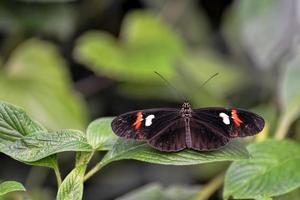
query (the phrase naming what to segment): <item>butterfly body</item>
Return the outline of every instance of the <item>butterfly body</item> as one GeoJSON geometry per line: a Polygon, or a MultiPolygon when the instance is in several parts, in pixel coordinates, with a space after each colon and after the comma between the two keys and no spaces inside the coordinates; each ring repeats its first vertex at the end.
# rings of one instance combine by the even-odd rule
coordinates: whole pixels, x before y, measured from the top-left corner
{"type": "Polygon", "coordinates": [[[192,109],[190,104],[188,102],[184,102],[181,109],[167,108],[150,109],[134,111],[123,114],[115,118],[112,123],[112,128],[116,135],[130,139],[141,140],[147,141],[149,145],[161,151],[174,152],[188,148],[201,151],[215,150],[227,144],[230,138],[250,136],[258,133],[264,128],[264,122],[263,118],[251,112],[234,108],[230,109],[214,107],[208,108],[192,109]]]}

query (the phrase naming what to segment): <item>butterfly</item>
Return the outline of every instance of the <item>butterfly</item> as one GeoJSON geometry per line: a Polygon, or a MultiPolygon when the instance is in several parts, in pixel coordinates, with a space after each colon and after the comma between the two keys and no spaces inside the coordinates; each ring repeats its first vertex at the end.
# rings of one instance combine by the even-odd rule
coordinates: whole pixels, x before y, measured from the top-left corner
{"type": "Polygon", "coordinates": [[[133,111],[122,114],[114,119],[111,124],[113,132],[117,135],[129,139],[141,140],[146,141],[152,147],[161,151],[170,152],[176,152],[187,148],[202,151],[206,151],[215,150],[227,144],[231,138],[251,136],[256,134],[262,131],[265,123],[262,117],[254,113],[245,110],[233,108],[211,107],[206,108],[192,109],[190,104],[186,100],[180,109],[172,108],[159,108],[133,111]]]}

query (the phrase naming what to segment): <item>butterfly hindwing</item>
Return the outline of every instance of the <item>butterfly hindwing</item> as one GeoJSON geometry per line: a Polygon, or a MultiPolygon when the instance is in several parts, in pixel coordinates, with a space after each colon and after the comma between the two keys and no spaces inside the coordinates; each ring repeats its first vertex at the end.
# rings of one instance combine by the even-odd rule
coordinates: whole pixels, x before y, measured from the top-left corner
{"type": "Polygon", "coordinates": [[[172,152],[178,151],[182,150],[186,148],[186,129],[185,122],[183,118],[178,118],[180,119],[177,119],[171,124],[162,130],[158,134],[151,138],[148,142],[151,146],[161,151],[172,152]]]}
{"type": "Polygon", "coordinates": [[[191,119],[190,124],[191,145],[190,148],[197,150],[201,150],[201,151],[218,149],[219,147],[223,146],[229,142],[229,138],[225,136],[224,135],[222,131],[224,131],[218,127],[216,127],[211,124],[207,123],[203,123],[202,121],[194,119],[191,119]]]}
{"type": "Polygon", "coordinates": [[[193,119],[199,121],[207,127],[211,127],[210,130],[214,132],[222,133],[226,137],[230,138],[239,137],[244,137],[254,135],[258,133],[262,130],[264,126],[264,122],[263,118],[251,112],[239,109],[231,108],[233,109],[219,108],[202,108],[193,110],[193,119]]]}
{"type": "Polygon", "coordinates": [[[166,128],[172,124],[178,119],[180,119],[179,110],[170,108],[171,109],[166,108],[162,109],[153,109],[139,110],[126,113],[119,116],[114,119],[112,123],[112,129],[118,136],[123,137],[130,139],[143,140],[148,140],[156,135],[161,131],[166,128]]]}

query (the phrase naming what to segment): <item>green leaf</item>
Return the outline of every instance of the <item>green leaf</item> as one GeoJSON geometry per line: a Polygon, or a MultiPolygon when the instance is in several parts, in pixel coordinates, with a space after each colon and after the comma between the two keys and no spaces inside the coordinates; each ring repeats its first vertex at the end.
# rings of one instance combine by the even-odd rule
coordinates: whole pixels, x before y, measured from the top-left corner
{"type": "Polygon", "coordinates": [[[299,187],[300,185],[300,145],[294,142],[286,140],[279,141],[277,140],[266,140],[262,142],[249,145],[248,149],[252,158],[248,160],[237,161],[232,164],[226,173],[224,189],[224,198],[231,196],[238,199],[247,199],[258,198],[266,195],[271,197],[287,193],[299,187]]]}
{"type": "Polygon", "coordinates": [[[294,31],[291,31],[295,25],[293,19],[293,12],[298,12],[294,5],[294,1],[266,0],[253,0],[251,1],[245,0],[236,1],[236,5],[233,10],[234,12],[232,19],[228,24],[229,26],[236,21],[237,27],[235,31],[231,30],[232,34],[239,34],[238,38],[233,38],[232,43],[234,44],[241,40],[240,48],[244,48],[249,56],[255,64],[257,66],[263,69],[271,68],[277,64],[279,59],[287,52],[297,35],[294,31]],[[282,24],[282,26],[278,26],[278,24],[282,24]],[[291,23],[284,23],[288,21],[291,23]]]}
{"type": "Polygon", "coordinates": [[[81,200],[83,195],[83,179],[86,168],[84,165],[81,165],[72,170],[69,175],[65,178],[58,191],[57,198],[55,199],[60,200],[81,200]]]}
{"type": "Polygon", "coordinates": [[[90,160],[92,157],[94,153],[94,151],[92,152],[77,152],[76,154],[76,158],[75,165],[76,167],[82,165],[87,165],[90,160]]]}
{"type": "Polygon", "coordinates": [[[31,162],[36,161],[59,152],[72,151],[92,151],[91,146],[87,142],[86,138],[82,132],[75,130],[62,130],[50,133],[46,132],[41,132],[28,135],[17,141],[11,144],[5,146],[2,150],[2,152],[17,160],[25,162],[31,162]]]}
{"type": "Polygon", "coordinates": [[[4,100],[23,107],[28,111],[30,115],[37,119],[48,128],[55,129],[67,128],[71,127],[81,129],[86,125],[86,113],[85,104],[78,94],[75,94],[72,88],[71,83],[70,76],[67,71],[67,67],[65,62],[54,45],[47,42],[35,39],[31,39],[21,44],[10,56],[10,57],[2,71],[0,71],[0,99],[4,100]]]}
{"type": "Polygon", "coordinates": [[[41,125],[34,121],[30,119],[30,118],[24,111],[24,110],[16,106],[3,102],[0,101],[0,149],[5,145],[15,141],[22,138],[27,135],[30,134],[40,131],[45,131],[45,130],[41,125]]]}
{"type": "Polygon", "coordinates": [[[176,185],[165,188],[159,184],[150,184],[143,186],[124,195],[116,199],[119,200],[142,200],[140,199],[147,200],[158,200],[156,199],[163,200],[191,200],[199,191],[199,186],[186,186],[176,185]]]}
{"type": "MultiPolygon", "coordinates": [[[[30,134],[34,134],[40,132],[44,132],[47,130],[41,126],[41,125],[34,121],[26,114],[24,110],[18,107],[5,102],[0,102],[0,152],[7,153],[6,148],[10,145],[30,134]]],[[[48,167],[53,168],[57,168],[57,157],[55,155],[33,162],[25,162],[31,165],[48,167]]]]}
{"type": "Polygon", "coordinates": [[[241,75],[243,71],[232,63],[224,60],[223,58],[211,51],[205,50],[207,51],[193,51],[193,54],[182,59],[182,64],[186,67],[182,68],[183,74],[178,74],[181,80],[177,82],[176,88],[182,88],[182,92],[183,91],[188,91],[188,96],[192,97],[193,102],[197,103],[205,101],[206,105],[200,105],[203,106],[213,106],[217,105],[226,104],[224,101],[225,96],[240,88],[245,82],[245,78],[241,75]],[[213,79],[213,83],[205,85],[205,87],[200,90],[199,89],[200,86],[213,75],[218,72],[221,76],[213,79]],[[222,87],[226,84],[226,88],[222,87]],[[183,89],[181,85],[185,86],[183,89]],[[239,83],[238,85],[235,83],[239,83]]]}
{"type": "Polygon", "coordinates": [[[117,198],[117,200],[141,200],[139,199],[148,200],[158,200],[156,199],[162,200],[166,200],[166,198],[163,193],[162,188],[163,187],[159,184],[149,184],[145,186],[143,186],[141,187],[117,198]]]}
{"type": "Polygon", "coordinates": [[[282,139],[289,129],[290,125],[297,119],[299,118],[300,114],[300,93],[299,86],[300,82],[299,78],[300,74],[300,66],[299,68],[300,60],[299,52],[300,51],[296,52],[294,57],[283,64],[283,75],[281,83],[279,90],[280,97],[283,109],[282,115],[280,116],[278,128],[276,134],[277,138],[282,139]]]}
{"type": "Polygon", "coordinates": [[[74,55],[75,59],[89,67],[96,72],[111,77],[121,80],[125,80],[133,82],[140,81],[144,82],[145,80],[153,82],[159,80],[153,78],[153,71],[158,71],[163,74],[167,78],[171,76],[174,72],[173,67],[174,62],[180,57],[184,50],[181,39],[165,24],[156,16],[150,12],[140,11],[128,13],[124,21],[121,32],[121,40],[117,41],[114,37],[106,33],[93,31],[84,35],[79,39],[75,48],[74,55]]]}
{"type": "Polygon", "coordinates": [[[27,164],[35,166],[48,167],[54,169],[58,169],[58,165],[57,156],[58,155],[54,154],[36,161],[30,162],[21,161],[27,164]]]}
{"type": "Polygon", "coordinates": [[[26,190],[22,184],[18,182],[12,181],[5,181],[0,184],[0,196],[4,195],[11,192],[18,191],[26,191],[26,190]]]}
{"type": "Polygon", "coordinates": [[[126,159],[131,159],[138,160],[151,163],[163,164],[168,165],[188,165],[220,161],[236,160],[248,158],[248,153],[245,147],[241,143],[236,140],[232,140],[230,143],[223,147],[218,150],[212,151],[202,151],[186,150],[174,153],[161,152],[150,147],[147,143],[143,142],[139,142],[134,140],[128,140],[119,138],[113,147],[105,156],[101,162],[103,166],[113,161],[121,160],[126,159]]]}
{"type": "Polygon", "coordinates": [[[112,117],[107,117],[105,118],[101,118],[96,120],[91,123],[90,124],[87,129],[87,135],[86,135],[88,143],[92,146],[94,150],[98,150],[101,151],[106,150],[110,150],[115,142],[117,138],[117,137],[113,132],[111,128],[112,117]]]}
{"type": "Polygon", "coordinates": [[[273,200],[299,200],[300,194],[300,189],[296,189],[298,190],[295,190],[286,194],[274,197],[273,200]]]}

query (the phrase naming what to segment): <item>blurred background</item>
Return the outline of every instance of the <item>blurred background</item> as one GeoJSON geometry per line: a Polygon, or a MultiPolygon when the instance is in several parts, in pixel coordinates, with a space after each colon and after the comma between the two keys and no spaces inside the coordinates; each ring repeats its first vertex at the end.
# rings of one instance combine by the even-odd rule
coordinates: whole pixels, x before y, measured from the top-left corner
{"type": "MultiPolygon", "coordinates": [[[[300,92],[300,73],[299,44],[300,5],[297,0],[184,0],[0,0],[0,99],[24,107],[28,114],[51,130],[66,128],[85,130],[89,122],[102,116],[113,116],[132,110],[159,107],[180,107],[183,101],[152,71],[158,71],[181,92],[189,98],[194,108],[206,106],[234,106],[254,111],[262,115],[267,121],[265,132],[253,139],[258,141],[273,134],[277,126],[281,126],[279,114],[283,113],[291,118],[286,124],[293,124],[292,129],[297,130],[290,137],[300,141],[300,123],[294,122],[298,115],[288,111],[298,107],[300,101],[289,102],[290,97],[300,92]],[[216,72],[220,74],[200,89],[201,84],[216,72]]],[[[84,199],[92,200],[96,199],[107,200],[119,197],[130,199],[142,199],[140,195],[146,194],[154,199],[188,199],[212,181],[219,174],[225,171],[229,163],[224,162],[197,166],[178,167],[149,164],[136,161],[119,161],[102,170],[85,184],[84,199]]],[[[54,199],[56,194],[56,180],[53,172],[45,168],[27,166],[0,154],[0,180],[15,180],[23,182],[32,199],[54,199]]],[[[73,167],[74,153],[65,153],[59,157],[62,171],[65,176],[73,167]]],[[[212,194],[209,199],[221,199],[222,188],[212,194]]],[[[11,194],[5,199],[23,199],[22,194],[11,194]]],[[[100,154],[95,157],[95,162],[104,156],[100,154]]]]}

